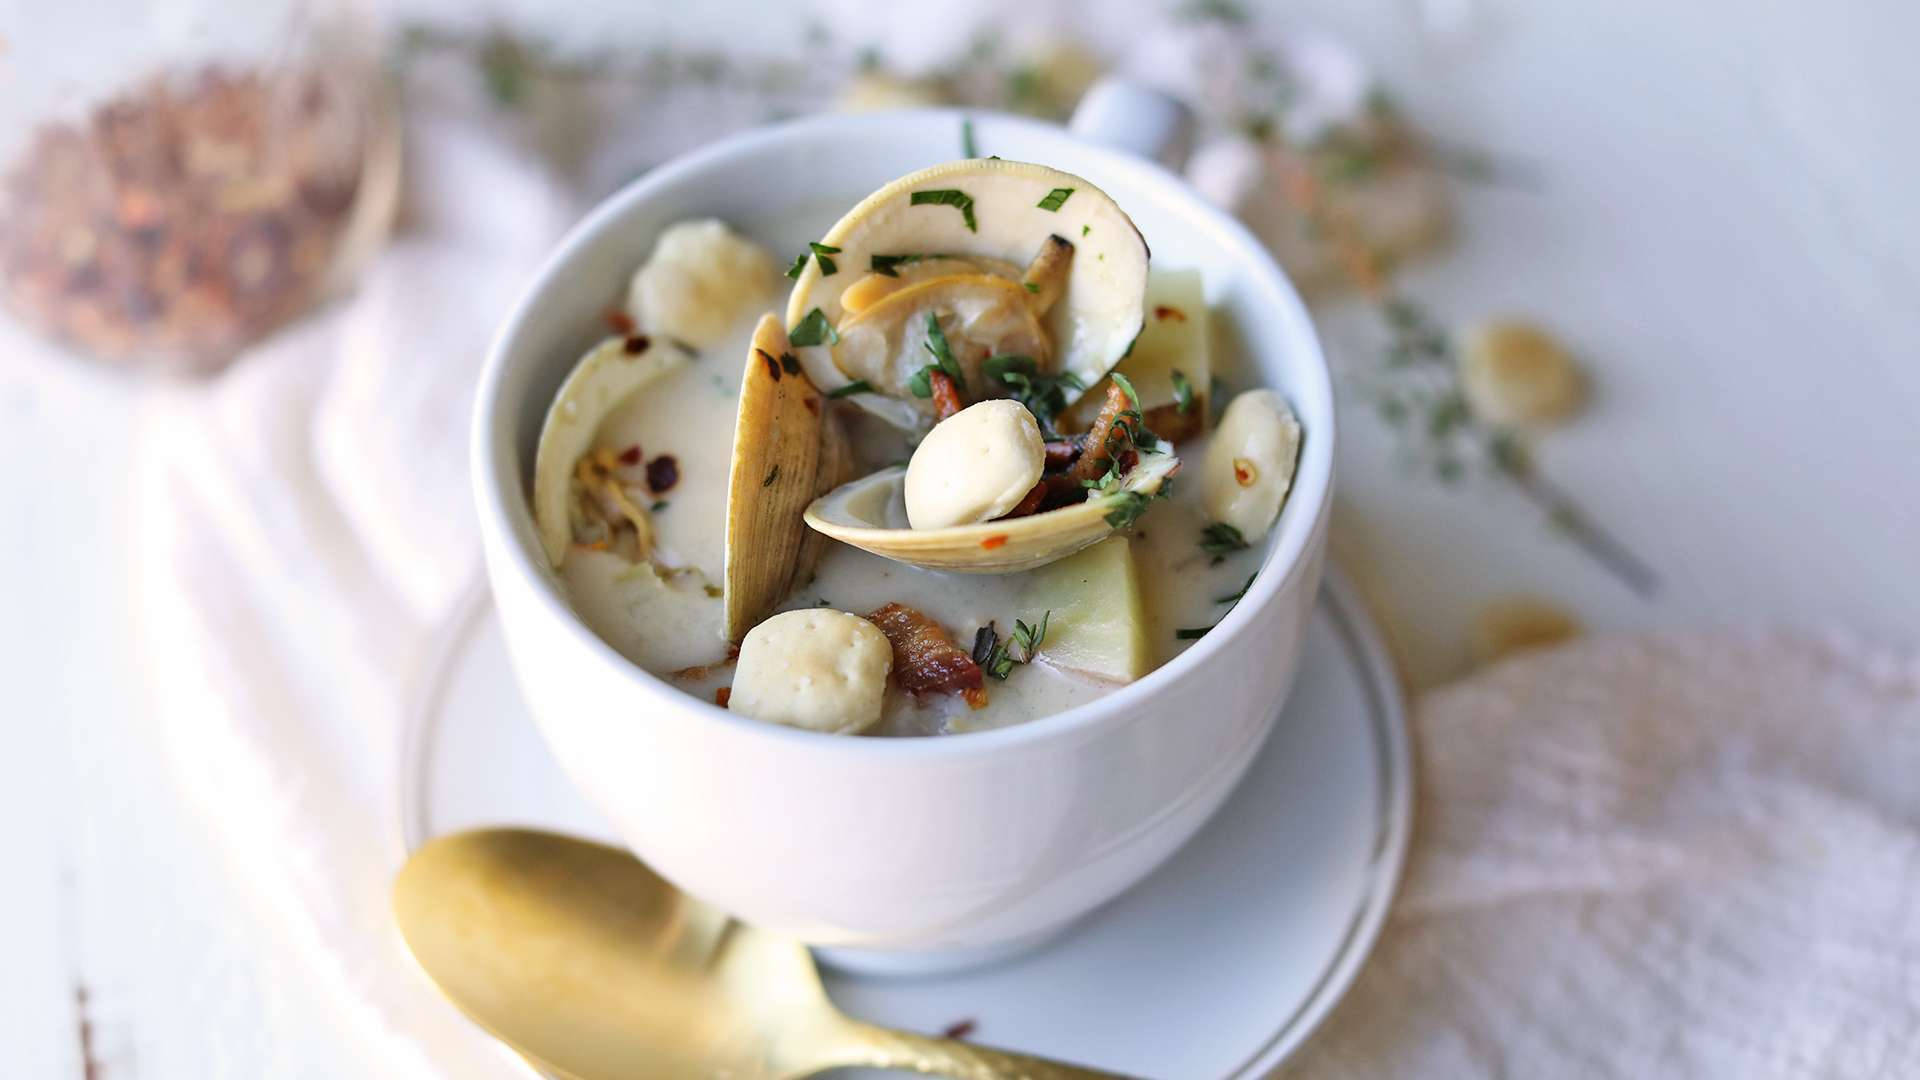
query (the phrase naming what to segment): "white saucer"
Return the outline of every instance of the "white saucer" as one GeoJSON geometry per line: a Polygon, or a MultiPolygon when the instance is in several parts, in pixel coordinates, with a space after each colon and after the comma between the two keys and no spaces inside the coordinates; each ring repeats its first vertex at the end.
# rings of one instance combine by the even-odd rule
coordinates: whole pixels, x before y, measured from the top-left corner
{"type": "MultiPolygon", "coordinates": [[[[849,1014],[880,1024],[932,1033],[972,1020],[972,1040],[1143,1076],[1202,1080],[1265,1075],[1297,1047],[1344,992],[1376,938],[1402,868],[1409,831],[1412,773],[1399,685],[1370,621],[1345,582],[1331,573],[1311,622],[1296,688],[1259,757],[1218,816],[1164,868],[1057,940],[1013,961],[955,976],[881,980],[825,972],[828,993],[849,1014]]],[[[618,843],[609,827],[570,787],[539,738],[511,676],[493,606],[481,588],[451,621],[410,713],[402,770],[400,819],[408,851],[433,835],[481,825],[532,825],[618,843]]]]}

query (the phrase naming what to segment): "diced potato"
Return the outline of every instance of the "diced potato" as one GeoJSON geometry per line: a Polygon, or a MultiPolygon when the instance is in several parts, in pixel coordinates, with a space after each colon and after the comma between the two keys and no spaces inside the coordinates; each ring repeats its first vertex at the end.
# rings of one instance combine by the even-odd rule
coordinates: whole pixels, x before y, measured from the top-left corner
{"type": "Polygon", "coordinates": [[[1127,683],[1145,674],[1152,667],[1142,594],[1128,537],[1116,535],[1077,554],[1033,571],[1024,608],[1034,613],[1050,611],[1047,633],[1039,655],[1051,665],[1115,682],[1127,683]]]}
{"type": "MultiPolygon", "coordinates": [[[[1205,422],[1211,378],[1207,309],[1199,270],[1151,270],[1145,300],[1145,325],[1130,354],[1116,367],[1134,386],[1151,429],[1175,441],[1198,434],[1205,422]],[[1191,409],[1183,414],[1175,406],[1178,398],[1172,374],[1177,370],[1185,376],[1194,396],[1191,409]]],[[[1069,428],[1083,431],[1090,425],[1106,392],[1103,384],[1087,391],[1070,411],[1069,428]]]]}

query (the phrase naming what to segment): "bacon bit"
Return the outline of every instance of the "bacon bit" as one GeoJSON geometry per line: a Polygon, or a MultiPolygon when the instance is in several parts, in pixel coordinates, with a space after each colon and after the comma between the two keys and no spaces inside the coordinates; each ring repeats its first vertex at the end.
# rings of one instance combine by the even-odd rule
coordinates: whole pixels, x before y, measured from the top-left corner
{"type": "Polygon", "coordinates": [[[1085,449],[1087,438],[1083,435],[1071,435],[1048,441],[1043,444],[1045,455],[1044,464],[1046,469],[1053,470],[1062,469],[1070,465],[1085,449]]]}
{"type": "Polygon", "coordinates": [[[978,710],[986,707],[988,703],[988,690],[983,686],[975,688],[969,688],[961,691],[961,697],[972,710],[978,710]]]}
{"type": "Polygon", "coordinates": [[[778,381],[782,375],[781,366],[777,359],[763,349],[755,348],[754,353],[762,359],[772,379],[778,381]]]}
{"type": "Polygon", "coordinates": [[[623,348],[627,355],[638,355],[645,352],[651,345],[650,339],[644,335],[634,334],[626,337],[623,348]]]}
{"type": "Polygon", "coordinates": [[[982,540],[980,545],[983,549],[992,550],[1002,547],[1007,543],[1009,538],[1007,534],[995,534],[982,540]]]}
{"type": "Polygon", "coordinates": [[[641,460],[643,455],[641,446],[637,442],[621,453],[617,459],[622,466],[630,466],[638,464],[641,460]]]}
{"type": "Polygon", "coordinates": [[[965,1039],[977,1029],[977,1022],[969,1017],[953,1023],[943,1030],[942,1037],[954,1040],[965,1039]]]}
{"type": "Polygon", "coordinates": [[[893,677],[903,689],[916,694],[936,691],[953,692],[983,687],[983,672],[968,653],[956,647],[938,623],[919,611],[896,603],[890,603],[865,617],[884,632],[892,646],[894,659],[893,677]]]}
{"type": "Polygon", "coordinates": [[[1146,428],[1162,438],[1175,443],[1184,442],[1201,434],[1205,422],[1204,411],[1196,399],[1195,406],[1184,411],[1175,403],[1167,403],[1148,410],[1144,413],[1143,422],[1146,428]]]}
{"type": "Polygon", "coordinates": [[[679,471],[676,458],[670,455],[660,455],[647,464],[646,471],[649,489],[655,494],[667,492],[677,484],[679,477],[679,471]]]}
{"type": "MultiPolygon", "coordinates": [[[[1046,498],[1049,488],[1046,478],[1042,477],[1022,499],[1005,517],[1012,518],[1028,516],[1038,512],[1046,498]]],[[[1003,536],[999,538],[1003,544],[1006,538],[1003,536]]]]}
{"type": "Polygon", "coordinates": [[[1235,457],[1233,461],[1233,468],[1236,481],[1241,487],[1250,487],[1257,481],[1258,471],[1253,462],[1243,457],[1235,457]]]}
{"type": "Polygon", "coordinates": [[[1110,382],[1105,399],[1094,422],[1087,433],[1086,449],[1066,474],[1076,482],[1097,480],[1106,470],[1111,458],[1110,443],[1114,425],[1119,422],[1120,414],[1130,408],[1130,402],[1125,392],[1115,383],[1110,382]]]}
{"type": "Polygon", "coordinates": [[[1181,322],[1187,321],[1187,316],[1181,309],[1174,307],[1162,305],[1154,307],[1155,319],[1163,321],[1170,319],[1181,322]]]}
{"type": "Polygon", "coordinates": [[[715,690],[715,704],[720,707],[725,708],[729,705],[731,691],[730,687],[720,687],[715,690]]]}
{"type": "Polygon", "coordinates": [[[936,369],[929,374],[932,397],[936,413],[936,421],[943,421],[965,407],[957,387],[947,373],[936,369]]]}
{"type": "Polygon", "coordinates": [[[617,309],[608,309],[603,316],[606,323],[613,332],[624,337],[634,334],[637,327],[632,317],[624,311],[617,309]]]}

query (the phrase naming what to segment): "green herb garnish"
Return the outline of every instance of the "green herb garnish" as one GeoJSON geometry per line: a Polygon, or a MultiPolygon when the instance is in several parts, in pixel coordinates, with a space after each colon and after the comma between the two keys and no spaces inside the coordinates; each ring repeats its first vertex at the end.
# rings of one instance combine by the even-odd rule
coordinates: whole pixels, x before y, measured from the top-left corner
{"type": "Polygon", "coordinates": [[[1192,385],[1187,375],[1182,370],[1174,369],[1171,373],[1171,380],[1174,392],[1177,412],[1181,414],[1186,414],[1192,411],[1195,399],[1192,385]]]}
{"type": "Polygon", "coordinates": [[[1176,639],[1183,640],[1195,640],[1204,637],[1213,627],[1199,627],[1197,628],[1178,628],[1175,632],[1176,639]]]}
{"type": "Polygon", "coordinates": [[[827,393],[826,396],[831,399],[840,399],[852,396],[856,394],[875,392],[873,386],[866,380],[862,379],[850,382],[827,393]]]}
{"type": "Polygon", "coordinates": [[[970,118],[964,118],[962,122],[961,135],[962,157],[967,158],[976,158],[980,156],[977,149],[972,122],[970,118]]]}
{"type": "Polygon", "coordinates": [[[919,369],[908,381],[908,388],[915,397],[923,399],[930,398],[932,393],[931,382],[931,374],[938,369],[935,365],[929,364],[919,369]]]}
{"type": "Polygon", "coordinates": [[[837,273],[837,265],[830,255],[841,253],[841,248],[827,245],[816,242],[809,242],[809,248],[820,268],[822,276],[831,276],[837,273]]]}
{"type": "Polygon", "coordinates": [[[814,307],[791,330],[789,335],[791,343],[796,346],[813,346],[823,344],[836,344],[840,341],[838,334],[819,307],[814,307]]]}
{"type": "Polygon", "coordinates": [[[956,207],[961,211],[966,228],[971,232],[978,232],[974,210],[974,199],[959,189],[934,189],[914,192],[910,194],[910,205],[944,205],[956,207]]]}
{"type": "Polygon", "coordinates": [[[1081,234],[1083,238],[1090,234],[1091,228],[1090,224],[1083,224],[1081,234]]]}
{"type": "Polygon", "coordinates": [[[1052,212],[1057,212],[1074,192],[1075,188],[1054,188],[1036,204],[1038,208],[1052,212]]]}
{"type": "Polygon", "coordinates": [[[1249,576],[1245,583],[1233,594],[1215,599],[1215,603],[1233,605],[1243,598],[1257,576],[1257,572],[1249,576]]]}
{"type": "Polygon", "coordinates": [[[984,372],[1008,389],[1012,397],[1028,408],[1043,427],[1049,427],[1054,419],[1067,407],[1066,392],[1084,390],[1084,383],[1070,371],[1052,375],[1039,372],[1036,362],[1030,357],[1015,355],[1001,355],[988,358],[983,365],[984,372]]]}
{"type": "Polygon", "coordinates": [[[1028,292],[1036,294],[1040,293],[1040,287],[1038,283],[1034,282],[1023,282],[1024,287],[1028,292]]]}
{"type": "Polygon", "coordinates": [[[1134,410],[1138,410],[1140,406],[1140,397],[1129,379],[1117,370],[1111,373],[1111,377],[1116,385],[1123,391],[1129,400],[1134,410]]]}
{"type": "Polygon", "coordinates": [[[995,623],[991,622],[977,630],[971,655],[984,673],[998,680],[1007,679],[1014,665],[1032,663],[1044,640],[1050,623],[1050,608],[1037,625],[1031,625],[1017,618],[1010,644],[1001,640],[995,623]],[[1019,649],[1019,655],[1015,656],[1015,648],[1019,649]]]}
{"type": "Polygon", "coordinates": [[[1125,491],[1115,496],[1116,502],[1114,508],[1106,514],[1104,520],[1114,529],[1123,530],[1131,527],[1147,510],[1152,500],[1149,496],[1133,491],[1125,491]]]}
{"type": "Polygon", "coordinates": [[[1248,542],[1237,528],[1227,523],[1216,522],[1207,526],[1201,533],[1200,546],[1203,551],[1212,557],[1211,564],[1216,566],[1232,553],[1249,547],[1248,542]]]}
{"type": "Polygon", "coordinates": [[[650,512],[657,513],[662,511],[667,508],[669,504],[669,500],[655,500],[650,507],[650,512]]]}
{"type": "Polygon", "coordinates": [[[798,279],[804,270],[808,259],[808,255],[804,253],[796,257],[794,262],[786,273],[786,276],[791,279],[798,279]]]}
{"type": "Polygon", "coordinates": [[[885,276],[898,277],[897,267],[913,263],[933,256],[921,254],[901,254],[895,255],[875,254],[870,257],[870,269],[885,276]]]}
{"type": "Polygon", "coordinates": [[[964,390],[965,384],[962,371],[938,322],[936,314],[930,311],[927,316],[927,339],[922,345],[934,359],[939,368],[953,380],[957,389],[964,390]]]}

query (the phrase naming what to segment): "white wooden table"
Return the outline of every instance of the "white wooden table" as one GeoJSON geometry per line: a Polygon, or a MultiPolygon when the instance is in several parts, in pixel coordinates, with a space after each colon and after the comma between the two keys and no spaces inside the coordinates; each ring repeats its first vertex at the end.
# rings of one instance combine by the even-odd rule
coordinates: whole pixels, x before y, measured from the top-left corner
{"type": "MultiPolygon", "coordinates": [[[[1421,36],[1415,11],[1453,8],[1440,0],[1316,0],[1287,10],[1347,36],[1378,64],[1414,114],[1435,131],[1534,163],[1545,180],[1540,193],[1467,190],[1461,247],[1406,279],[1441,314],[1531,313],[1578,345],[1600,383],[1595,408],[1539,450],[1544,466],[1656,566],[1667,586],[1656,602],[1638,600],[1553,537],[1526,507],[1494,487],[1453,494],[1404,479],[1384,434],[1361,407],[1348,407],[1339,462],[1341,543],[1383,587],[1416,681],[1435,682],[1460,668],[1464,625],[1488,597],[1523,590],[1558,598],[1600,629],[1675,625],[1845,626],[1893,643],[1920,640],[1920,201],[1920,148],[1908,110],[1920,99],[1920,68],[1910,62],[1920,10],[1897,0],[1843,5],[1482,3],[1469,38],[1437,46],[1421,36]]],[[[137,751],[144,714],[138,662],[124,629],[128,589],[125,471],[136,388],[115,379],[4,355],[0,360],[0,667],[11,693],[4,713],[12,739],[0,795],[10,865],[0,897],[0,1034],[8,1075],[146,1077],[375,1074],[301,995],[299,972],[264,948],[236,910],[158,764],[137,751]]],[[[732,2],[715,8],[705,29],[759,49],[798,37],[732,2]]],[[[1335,358],[1358,356],[1368,330],[1364,312],[1333,308],[1322,319],[1335,358]]],[[[575,27],[614,17],[611,4],[581,3],[575,27]]],[[[1129,22],[1118,17],[1092,29],[1113,46],[1129,22]]]]}

